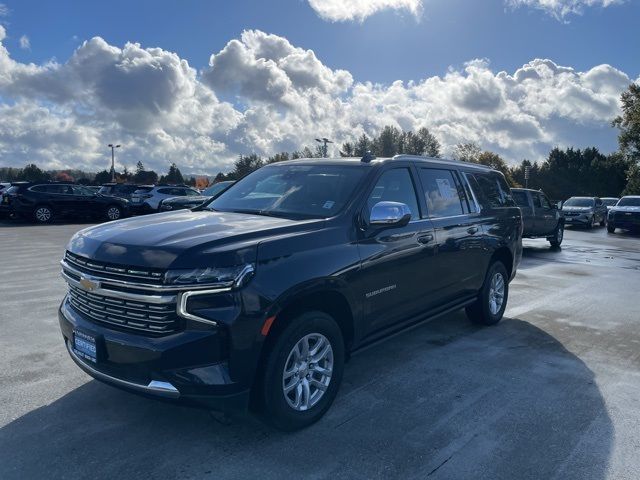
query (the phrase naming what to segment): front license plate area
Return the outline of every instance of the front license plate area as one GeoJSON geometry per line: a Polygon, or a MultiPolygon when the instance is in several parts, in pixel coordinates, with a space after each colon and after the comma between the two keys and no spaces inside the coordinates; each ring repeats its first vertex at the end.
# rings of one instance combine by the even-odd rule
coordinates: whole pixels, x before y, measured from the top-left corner
{"type": "Polygon", "coordinates": [[[85,332],[75,330],[73,334],[73,349],[75,354],[84,359],[97,364],[97,345],[96,338],[92,335],[85,332]]]}

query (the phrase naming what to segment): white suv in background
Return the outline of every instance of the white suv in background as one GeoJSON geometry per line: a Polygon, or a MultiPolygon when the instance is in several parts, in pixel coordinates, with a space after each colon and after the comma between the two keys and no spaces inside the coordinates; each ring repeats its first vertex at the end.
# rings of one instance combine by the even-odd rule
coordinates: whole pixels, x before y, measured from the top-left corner
{"type": "Polygon", "coordinates": [[[162,200],[175,197],[192,196],[200,196],[201,194],[196,190],[190,187],[182,186],[159,185],[155,186],[143,187],[135,191],[131,196],[131,205],[132,211],[140,213],[151,212],[157,212],[160,204],[162,200]]]}

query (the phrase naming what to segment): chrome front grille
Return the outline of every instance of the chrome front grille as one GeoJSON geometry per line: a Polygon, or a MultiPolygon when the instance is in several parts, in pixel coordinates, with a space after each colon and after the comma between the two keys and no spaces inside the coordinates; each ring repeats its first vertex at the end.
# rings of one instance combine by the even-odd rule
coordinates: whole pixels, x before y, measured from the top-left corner
{"type": "Polygon", "coordinates": [[[96,322],[120,327],[124,329],[155,334],[166,334],[176,331],[180,325],[180,319],[176,312],[176,303],[149,303],[142,301],[135,301],[108,295],[89,292],[77,286],[69,284],[69,300],[73,308],[91,320],[96,322]]]}
{"type": "Polygon", "coordinates": [[[91,260],[67,251],[64,258],[67,263],[79,271],[107,278],[111,278],[123,281],[134,282],[156,285],[161,285],[163,280],[164,274],[162,270],[127,266],[108,263],[91,260]]]}

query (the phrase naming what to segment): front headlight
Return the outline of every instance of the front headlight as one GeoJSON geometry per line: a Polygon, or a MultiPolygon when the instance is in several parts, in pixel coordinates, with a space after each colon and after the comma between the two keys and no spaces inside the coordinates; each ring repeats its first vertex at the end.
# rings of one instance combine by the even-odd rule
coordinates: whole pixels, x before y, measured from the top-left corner
{"type": "Polygon", "coordinates": [[[177,269],[167,271],[165,275],[165,284],[182,286],[187,285],[196,285],[200,286],[208,285],[224,287],[240,286],[250,278],[254,271],[253,264],[245,264],[231,267],[213,267],[193,269],[177,269]]]}

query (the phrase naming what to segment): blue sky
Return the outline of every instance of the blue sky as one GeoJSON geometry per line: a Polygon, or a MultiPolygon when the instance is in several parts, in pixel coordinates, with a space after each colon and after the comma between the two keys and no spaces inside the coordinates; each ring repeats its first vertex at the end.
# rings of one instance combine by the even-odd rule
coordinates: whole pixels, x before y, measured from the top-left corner
{"type": "Polygon", "coordinates": [[[14,56],[17,60],[40,63],[54,57],[60,59],[68,58],[81,41],[97,35],[118,46],[130,40],[148,46],[161,46],[177,53],[197,69],[205,67],[211,54],[218,51],[232,38],[236,38],[244,29],[257,29],[285,37],[295,45],[313,50],[327,66],[349,70],[358,81],[390,82],[397,79],[417,80],[429,75],[443,74],[450,65],[458,66],[473,58],[488,58],[494,69],[512,71],[533,58],[547,58],[583,71],[600,63],[608,63],[636,78],[640,74],[639,51],[640,2],[634,1],[607,8],[593,8],[560,22],[542,10],[506,7],[502,0],[433,0],[425,2],[423,16],[419,19],[406,12],[384,11],[367,18],[364,22],[328,22],[321,19],[304,0],[240,0],[226,1],[110,0],[106,2],[85,1],[4,0],[11,13],[9,24],[14,37],[7,45],[16,44],[23,33],[31,39],[32,51],[16,50],[14,56]]]}
{"type": "MultiPolygon", "coordinates": [[[[543,9],[539,0],[375,0],[388,6],[396,1],[400,8],[385,8],[367,17],[336,21],[316,7],[322,0],[226,1],[111,0],[107,2],[87,1],[0,0],[0,22],[5,34],[0,40],[15,74],[3,84],[0,71],[0,105],[7,109],[5,119],[0,119],[0,163],[22,163],[26,157],[41,158],[46,165],[63,166],[78,163],[80,152],[47,155],[40,146],[24,145],[1,134],[12,129],[8,116],[22,122],[28,110],[45,122],[65,119],[68,130],[79,148],[99,149],[102,134],[119,135],[132,145],[131,156],[148,155],[148,162],[165,162],[168,156],[142,149],[167,135],[175,147],[185,135],[184,121],[173,121],[187,106],[158,97],[140,100],[143,107],[151,105],[155,116],[164,115],[165,122],[139,122],[149,111],[127,112],[99,99],[123,96],[122,89],[136,90],[138,76],[118,80],[120,92],[97,91],[107,83],[107,77],[86,79],[88,68],[73,60],[84,42],[98,36],[126,58],[125,43],[136,42],[147,53],[156,47],[187,61],[196,78],[180,82],[194,82],[189,91],[203,89],[215,95],[210,111],[198,115],[227,113],[224,125],[214,124],[208,132],[197,131],[197,139],[205,150],[194,153],[193,147],[175,150],[194,169],[204,165],[222,169],[236,154],[254,151],[263,154],[299,146],[319,130],[341,141],[359,133],[375,134],[382,124],[391,123],[404,128],[430,127],[445,146],[468,139],[507,156],[510,163],[526,158],[541,159],[552,145],[580,145],[591,138],[606,152],[615,148],[615,132],[607,126],[616,109],[615,100],[624,85],[640,77],[639,48],[640,2],[633,0],[550,0],[543,9]],[[258,43],[285,39],[294,58],[311,49],[315,66],[328,71],[318,73],[319,87],[299,86],[287,67],[274,67],[265,78],[288,83],[275,99],[272,88],[259,93],[260,85],[235,85],[236,76],[262,68],[258,43]],[[463,108],[471,115],[483,102],[456,103],[455,93],[501,96],[487,121],[505,130],[488,137],[480,127],[465,123],[463,108]],[[537,86],[515,87],[498,73],[504,70],[510,78],[535,59],[551,60],[552,64],[540,63],[530,68],[554,72],[537,86]],[[342,103],[336,112],[348,125],[338,129],[326,127],[337,121],[309,111],[323,94],[322,101],[339,98],[342,103]],[[84,96],[66,97],[37,78],[66,77],[83,78],[78,87],[84,96]],[[369,122],[351,113],[365,98],[367,108],[382,114],[369,122]],[[230,42],[239,42],[251,64],[242,64],[225,49],[230,42]],[[564,93],[543,109],[534,105],[550,91],[564,93]],[[273,36],[253,40],[242,38],[247,29],[273,36]],[[569,112],[561,103],[574,98],[582,106],[569,112]],[[285,126],[298,123],[307,136],[297,136],[285,126]],[[208,75],[210,55],[220,55],[218,66],[208,75]],[[402,100],[398,100],[392,82],[403,81],[402,100]],[[18,75],[30,75],[26,88],[17,84],[18,75]],[[216,152],[216,160],[207,161],[206,147],[216,152]],[[365,92],[367,82],[379,83],[382,87],[365,92]],[[278,125],[277,131],[265,133],[265,124],[278,125]],[[102,111],[100,116],[87,120],[87,113],[102,111]],[[344,82],[338,88],[327,87],[327,82],[344,82]],[[340,71],[346,71],[351,80],[342,78],[340,71]],[[88,123],[93,130],[79,133],[88,123]],[[452,112],[449,124],[443,112],[452,112]],[[404,111],[411,110],[411,118],[405,118],[404,111]],[[577,12],[562,11],[577,6],[577,12]]],[[[160,80],[157,92],[174,92],[176,76],[160,80]]],[[[97,150],[81,161],[90,165],[102,157],[97,150]]],[[[109,48],[95,44],[83,49],[109,52],[109,48]]],[[[477,115],[488,115],[486,110],[476,110],[477,115]]],[[[38,131],[26,132],[37,138],[38,131]]]]}

